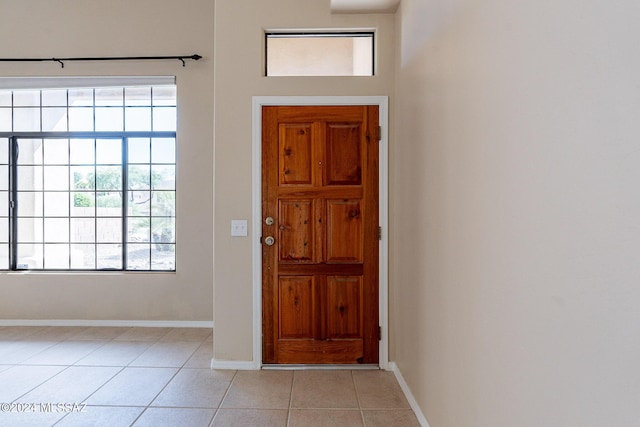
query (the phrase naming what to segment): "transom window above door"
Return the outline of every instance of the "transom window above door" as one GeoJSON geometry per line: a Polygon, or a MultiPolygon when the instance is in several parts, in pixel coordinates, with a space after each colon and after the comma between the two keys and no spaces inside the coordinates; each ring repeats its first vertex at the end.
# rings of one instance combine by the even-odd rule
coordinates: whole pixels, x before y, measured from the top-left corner
{"type": "Polygon", "coordinates": [[[374,32],[277,32],[265,32],[266,63],[265,72],[267,76],[374,76],[374,32]]]}

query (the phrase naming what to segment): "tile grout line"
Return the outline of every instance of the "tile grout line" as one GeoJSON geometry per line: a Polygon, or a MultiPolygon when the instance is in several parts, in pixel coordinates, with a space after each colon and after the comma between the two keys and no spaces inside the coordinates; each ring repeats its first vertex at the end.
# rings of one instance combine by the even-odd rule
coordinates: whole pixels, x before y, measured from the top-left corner
{"type": "MultiPolygon", "coordinates": [[[[95,394],[105,386],[118,375],[128,368],[133,361],[137,359],[140,355],[139,355],[124,366],[109,366],[112,367],[121,368],[112,377],[99,387],[88,396],[86,397],[85,401],[95,394]]],[[[148,409],[150,404],[156,399],[158,395],[156,395],[149,404],[143,407],[144,408],[141,412],[133,421],[130,425],[130,427],[133,426],[142,415],[148,409]]],[[[109,340],[102,346],[95,350],[96,351],[101,348],[105,345],[110,342],[117,342],[117,338],[129,332],[133,328],[129,328],[121,334],[114,337],[109,340]]],[[[149,347],[156,343],[174,329],[172,328],[165,334],[158,338],[154,341],[147,341],[152,343],[149,347]]],[[[55,423],[54,425],[60,422],[70,414],[67,414],[55,423]]],[[[167,383],[168,384],[175,376],[180,370],[179,368],[174,375],[167,383]]],[[[81,360],[89,356],[88,355],[79,360],[81,360]]],[[[132,342],[130,341],[121,341],[124,342],[132,342]]],[[[166,387],[166,383],[165,386],[160,392],[166,387]]],[[[99,365],[94,367],[100,367],[99,365]]],[[[113,407],[119,407],[117,405],[113,407]]]]}
{"type": "Polygon", "coordinates": [[[287,421],[286,426],[289,427],[291,419],[292,406],[293,398],[293,391],[295,383],[296,377],[296,371],[293,371],[292,376],[290,391],[289,405],[287,413],[287,421]]]}
{"type": "Polygon", "coordinates": [[[218,415],[224,401],[228,395],[229,392],[235,380],[239,370],[235,370],[235,371],[232,378],[227,387],[223,396],[218,404],[213,417],[210,423],[210,427],[211,425],[212,427],[215,420],[218,415]]]}
{"type": "MultiPolygon", "coordinates": [[[[12,403],[14,403],[29,393],[33,391],[41,386],[59,375],[69,369],[70,366],[67,365],[66,367],[57,373],[50,377],[46,379],[45,380],[26,392],[21,395],[12,401],[12,403]]],[[[41,366],[45,367],[66,366],[64,365],[23,365],[26,366],[41,366]]],[[[22,366],[20,365],[16,365],[13,367],[22,366]]]]}
{"type": "MultiPolygon", "coordinates": [[[[88,395],[83,401],[84,404],[91,396],[92,396],[100,390],[114,378],[122,372],[125,368],[120,366],[116,366],[113,368],[120,368],[116,373],[95,390],[88,395]]],[[[69,415],[68,413],[53,425],[57,424],[69,415]]],[[[100,368],[100,366],[99,366],[95,368],[100,368]]]]}
{"type": "Polygon", "coordinates": [[[366,425],[363,409],[361,403],[359,392],[355,379],[353,370],[351,370],[351,376],[354,388],[356,394],[356,398],[358,403],[358,407],[360,414],[363,426],[367,426],[366,425]]]}
{"type": "MultiPolygon", "coordinates": [[[[114,337],[110,339],[105,339],[105,343],[72,364],[65,366],[67,367],[35,388],[37,388],[41,386],[45,383],[73,367],[79,362],[91,354],[104,346],[115,339],[114,337]]],[[[121,372],[125,368],[116,366],[115,367],[120,369],[103,384],[96,389],[83,399],[83,403],[121,372]]],[[[62,417],[58,420],[54,422],[53,426],[57,425],[70,415],[69,412],[62,417]]],[[[68,339],[58,341],[58,345],[59,344],[70,341],[68,339]]],[[[30,390],[29,392],[36,390],[34,389],[30,390]]],[[[22,397],[28,393],[26,393],[21,396],[22,397]]],[[[95,366],[98,368],[101,366],[95,366]]],[[[88,328],[82,329],[87,330],[88,328]]],[[[52,346],[47,348],[54,347],[52,346]]]]}
{"type": "MultiPolygon", "coordinates": [[[[28,357],[17,364],[11,366],[13,367],[22,366],[48,366],[52,367],[59,366],[64,366],[64,368],[60,371],[54,375],[46,379],[31,389],[21,395],[11,402],[15,402],[29,393],[40,387],[49,381],[58,376],[73,366],[73,364],[61,365],[51,365],[47,364],[43,365],[35,365],[23,364],[27,361],[56,346],[66,342],[63,338],[61,341],[60,339],[56,341],[51,341],[53,344],[47,347],[41,351],[35,354],[28,357]]],[[[26,336],[27,338],[31,335],[38,333],[54,327],[44,327],[34,331],[26,336]]]]}
{"type": "MultiPolygon", "coordinates": [[[[146,412],[150,408],[152,404],[167,386],[175,377],[182,368],[178,368],[174,374],[167,382],[162,388],[149,402],[144,408],[138,416],[134,419],[130,425],[132,427],[146,412]]],[[[152,344],[140,354],[132,360],[127,364],[126,368],[135,368],[130,365],[140,357],[154,345],[161,341],[165,337],[172,331],[176,328],[170,328],[167,332],[159,337],[154,341],[152,341],[152,344]]]]}
{"type": "MultiPolygon", "coordinates": [[[[43,340],[43,342],[49,342],[53,343],[40,351],[24,359],[17,363],[15,364],[18,365],[26,364],[24,363],[48,350],[61,343],[63,341],[43,340]]],[[[31,340],[26,340],[22,339],[19,341],[32,342],[34,342],[31,340]]],[[[35,333],[48,328],[44,328],[40,330],[32,333],[31,335],[35,334],[35,333]]]]}
{"type": "MultiPolygon", "coordinates": [[[[99,346],[93,350],[92,351],[70,365],[70,366],[74,366],[81,361],[92,354],[105,346],[109,343],[113,341],[115,337],[110,338],[112,339],[105,339],[103,344],[99,346]]],[[[97,340],[79,340],[88,342],[93,341],[102,341],[99,339],[95,339],[97,340]]],[[[69,339],[62,341],[65,342],[69,342],[69,339]]],[[[74,341],[78,343],[78,340],[74,341]]],[[[89,329],[90,328],[86,328],[85,330],[89,329]]]]}
{"type": "MultiPolygon", "coordinates": [[[[72,339],[74,335],[68,337],[56,340],[54,344],[31,356],[19,363],[17,365],[32,366],[65,366],[69,367],[74,366],[79,362],[115,339],[115,337],[110,339],[90,339],[74,340],[72,339]],[[71,342],[103,342],[103,344],[97,347],[81,358],[70,364],[64,365],[47,365],[49,364],[41,365],[31,365],[25,362],[51,349],[55,346],[71,342]]],[[[60,328],[55,326],[51,326],[49,327],[45,327],[33,333],[33,334],[54,328],[60,328]]],[[[81,329],[75,335],[77,335],[84,331],[90,329],[90,327],[77,327],[81,329]]],[[[75,328],[74,326],[69,328],[75,328]]]]}

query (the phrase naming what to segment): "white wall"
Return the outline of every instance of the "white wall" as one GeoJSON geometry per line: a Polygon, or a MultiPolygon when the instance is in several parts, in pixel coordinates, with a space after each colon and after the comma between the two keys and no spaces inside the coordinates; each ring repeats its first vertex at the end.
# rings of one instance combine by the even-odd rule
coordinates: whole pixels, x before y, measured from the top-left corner
{"type": "Polygon", "coordinates": [[[403,0],[398,20],[400,54],[397,58],[398,106],[395,117],[398,134],[392,157],[392,219],[391,274],[394,357],[432,427],[640,426],[640,187],[640,56],[638,52],[640,5],[636,0],[603,1],[591,0],[521,1],[517,0],[403,0]]]}
{"type": "Polygon", "coordinates": [[[213,199],[213,4],[212,0],[120,0],[98,1],[70,0],[22,0],[3,3],[0,15],[1,57],[37,57],[181,55],[201,54],[205,58],[198,62],[190,62],[183,68],[180,62],[67,62],[63,70],[57,63],[0,63],[0,76],[147,75],[176,75],[178,92],[177,205],[177,272],[149,274],[139,273],[27,273],[0,273],[0,319],[109,320],[178,320],[211,321],[213,317],[212,303],[213,255],[212,229],[213,199]]]}

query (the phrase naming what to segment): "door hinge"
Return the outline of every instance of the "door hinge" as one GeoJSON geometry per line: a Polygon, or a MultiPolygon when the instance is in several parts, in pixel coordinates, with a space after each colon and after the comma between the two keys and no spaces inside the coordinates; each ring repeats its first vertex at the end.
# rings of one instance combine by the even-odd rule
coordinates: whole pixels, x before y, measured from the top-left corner
{"type": "Polygon", "coordinates": [[[382,240],[382,227],[378,227],[378,232],[377,236],[378,240],[382,240]]]}
{"type": "Polygon", "coordinates": [[[382,333],[381,326],[379,326],[378,329],[378,338],[380,342],[382,338],[382,333]]]}
{"type": "MultiPolygon", "coordinates": [[[[377,140],[380,141],[382,140],[382,128],[383,127],[379,126],[377,128],[377,140]]],[[[368,139],[366,140],[370,140],[371,136],[371,135],[367,129],[365,136],[368,139]]]]}

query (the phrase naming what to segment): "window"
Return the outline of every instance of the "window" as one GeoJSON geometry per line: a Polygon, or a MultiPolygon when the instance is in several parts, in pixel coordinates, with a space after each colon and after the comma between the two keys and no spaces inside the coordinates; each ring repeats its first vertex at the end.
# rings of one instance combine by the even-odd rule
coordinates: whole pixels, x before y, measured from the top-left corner
{"type": "Polygon", "coordinates": [[[44,89],[0,90],[0,270],[120,270],[175,271],[176,161],[176,86],[170,84],[153,86],[125,86],[48,88],[44,89]]]}
{"type": "Polygon", "coordinates": [[[374,76],[374,32],[287,33],[277,32],[266,32],[266,76],[374,76]]]}

